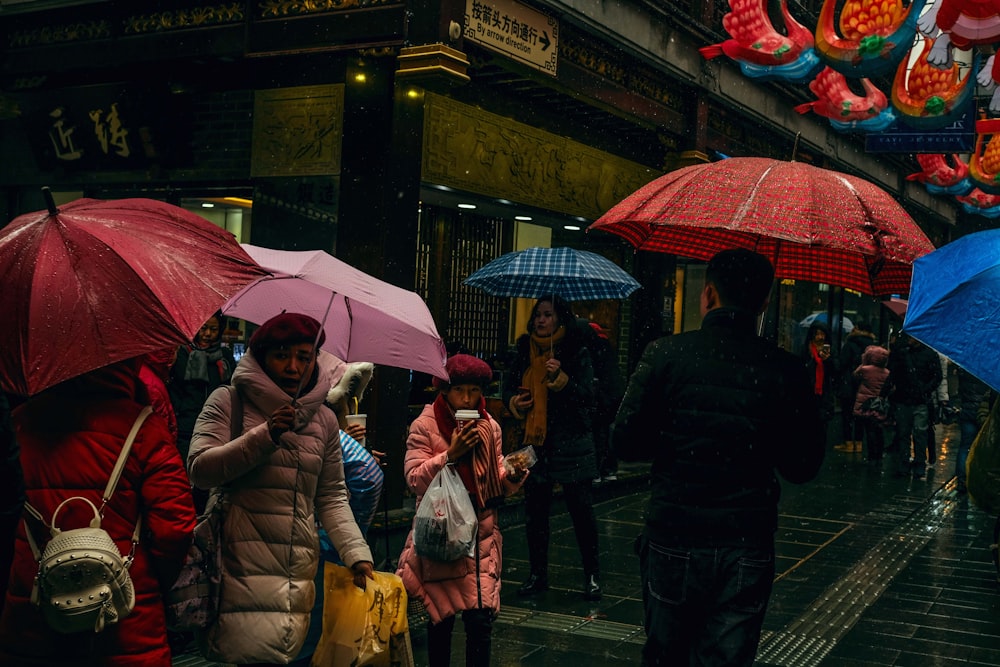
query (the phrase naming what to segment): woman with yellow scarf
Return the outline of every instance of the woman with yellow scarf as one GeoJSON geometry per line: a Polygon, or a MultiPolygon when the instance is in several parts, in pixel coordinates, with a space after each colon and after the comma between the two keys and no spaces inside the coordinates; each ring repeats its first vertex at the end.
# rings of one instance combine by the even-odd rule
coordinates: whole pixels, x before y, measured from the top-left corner
{"type": "Polygon", "coordinates": [[[555,483],[561,485],[566,506],[570,514],[584,569],[583,595],[586,600],[600,600],[598,533],[593,507],[592,481],[597,475],[596,455],[591,422],[595,401],[594,372],[591,355],[585,344],[585,339],[567,302],[558,295],[542,297],[535,304],[528,322],[527,333],[518,338],[515,358],[510,365],[511,378],[522,385],[518,392],[507,397],[506,402],[512,414],[524,423],[524,444],[534,446],[538,461],[524,485],[527,539],[529,548],[530,575],[518,591],[518,595],[527,596],[548,590],[548,550],[550,537],[549,518],[555,483]]]}

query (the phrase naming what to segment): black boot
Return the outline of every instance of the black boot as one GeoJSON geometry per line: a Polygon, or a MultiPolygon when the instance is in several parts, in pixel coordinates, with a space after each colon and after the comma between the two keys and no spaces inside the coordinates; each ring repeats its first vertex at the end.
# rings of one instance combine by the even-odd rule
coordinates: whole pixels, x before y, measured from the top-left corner
{"type": "Polygon", "coordinates": [[[602,597],[602,592],[597,574],[585,576],[585,581],[583,589],[583,596],[585,600],[594,601],[599,601],[602,597]]]}
{"type": "Polygon", "coordinates": [[[548,590],[549,587],[546,575],[531,574],[518,590],[518,596],[530,596],[548,590]]]}

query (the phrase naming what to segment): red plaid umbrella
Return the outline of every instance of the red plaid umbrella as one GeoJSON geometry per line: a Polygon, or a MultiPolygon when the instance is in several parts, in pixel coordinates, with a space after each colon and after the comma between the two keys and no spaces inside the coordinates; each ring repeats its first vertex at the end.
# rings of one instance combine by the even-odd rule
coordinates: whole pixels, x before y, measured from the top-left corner
{"type": "Polygon", "coordinates": [[[762,158],[728,158],[721,161],[685,167],[654,180],[622,200],[589,227],[621,235],[638,249],[664,252],[706,261],[723,249],[742,248],[754,250],[770,258],[778,277],[831,284],[878,296],[909,291],[912,261],[935,248],[911,217],[888,193],[863,179],[801,163],[762,158]]]}

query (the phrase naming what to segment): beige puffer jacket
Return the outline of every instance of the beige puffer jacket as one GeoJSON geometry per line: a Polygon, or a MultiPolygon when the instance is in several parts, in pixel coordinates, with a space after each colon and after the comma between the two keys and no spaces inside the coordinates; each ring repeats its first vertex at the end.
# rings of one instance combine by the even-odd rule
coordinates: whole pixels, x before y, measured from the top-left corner
{"type": "Polygon", "coordinates": [[[314,579],[319,559],[319,545],[314,516],[318,518],[347,564],[372,560],[371,552],[355,522],[349,506],[336,418],[323,404],[337,360],[321,351],[318,358],[318,382],[299,399],[295,431],[283,434],[281,449],[272,443],[265,419],[290,397],[272,382],[250,352],[242,358],[231,380],[243,398],[243,435],[230,443],[231,394],[227,386],[212,392],[195,425],[187,467],[193,484],[201,488],[224,487],[223,572],[219,620],[201,636],[201,651],[207,659],[238,664],[264,662],[285,665],[297,656],[307,633],[315,595],[314,579]]]}

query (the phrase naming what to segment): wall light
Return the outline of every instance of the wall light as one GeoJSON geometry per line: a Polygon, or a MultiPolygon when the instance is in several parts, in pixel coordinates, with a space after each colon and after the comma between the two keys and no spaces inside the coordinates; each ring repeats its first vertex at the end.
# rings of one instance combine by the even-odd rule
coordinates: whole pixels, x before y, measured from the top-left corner
{"type": "Polygon", "coordinates": [[[478,207],[474,204],[464,203],[460,203],[456,205],[459,207],[457,208],[472,210],[470,209],[475,209],[478,207]]]}
{"type": "Polygon", "coordinates": [[[576,225],[564,225],[563,228],[564,230],[573,231],[577,231],[581,230],[581,227],[576,225]]]}
{"type": "Polygon", "coordinates": [[[533,218],[530,216],[521,215],[517,215],[513,217],[515,218],[513,219],[520,221],[531,221],[533,218]]]}
{"type": "Polygon", "coordinates": [[[361,72],[354,74],[354,81],[358,83],[365,83],[367,79],[366,74],[361,72]]]}
{"type": "Polygon", "coordinates": [[[201,206],[204,208],[214,208],[216,204],[209,202],[202,202],[201,206]]]}

